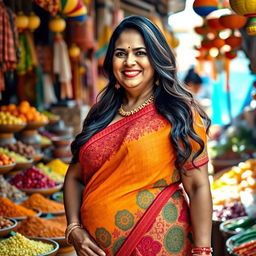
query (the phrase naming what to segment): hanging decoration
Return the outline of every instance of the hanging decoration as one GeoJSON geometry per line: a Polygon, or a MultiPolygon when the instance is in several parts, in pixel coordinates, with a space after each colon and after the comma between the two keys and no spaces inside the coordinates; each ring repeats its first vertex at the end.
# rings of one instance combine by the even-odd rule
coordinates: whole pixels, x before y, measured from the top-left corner
{"type": "Polygon", "coordinates": [[[48,12],[52,15],[56,15],[60,8],[60,0],[34,0],[35,3],[48,12]]]}
{"type": "Polygon", "coordinates": [[[218,1],[216,0],[195,0],[193,4],[193,8],[196,13],[200,16],[205,17],[212,12],[218,9],[218,1]]]}
{"type": "Polygon", "coordinates": [[[1,12],[0,19],[0,100],[1,98],[1,91],[5,90],[4,72],[9,71],[14,71],[16,67],[19,58],[17,50],[18,48],[18,42],[17,27],[15,21],[15,16],[13,12],[8,8],[5,5],[3,1],[0,1],[0,14],[1,12]]]}
{"type": "Polygon", "coordinates": [[[40,19],[37,15],[36,16],[34,12],[33,13],[32,11],[28,17],[28,24],[27,28],[31,31],[33,32],[36,29],[40,26],[40,19]]]}
{"type": "Polygon", "coordinates": [[[256,1],[252,0],[229,0],[231,8],[238,14],[249,18],[248,23],[246,29],[248,35],[256,35],[256,1]]]}
{"type": "Polygon", "coordinates": [[[72,21],[76,21],[81,22],[85,21],[87,13],[87,9],[83,1],[81,0],[60,0],[61,6],[61,13],[67,16],[68,20],[72,21]]]}
{"type": "Polygon", "coordinates": [[[73,97],[71,81],[72,77],[70,60],[69,58],[68,49],[66,43],[63,39],[61,32],[65,29],[66,25],[66,24],[65,20],[58,16],[55,16],[49,23],[49,29],[54,33],[53,54],[54,54],[53,59],[53,68],[54,74],[58,75],[58,79],[61,84],[61,86],[60,95],[61,99],[71,98],[73,97]]]}
{"type": "Polygon", "coordinates": [[[19,12],[16,17],[16,25],[18,29],[18,31],[23,31],[28,28],[29,23],[29,19],[28,18],[23,12],[19,12]]]}

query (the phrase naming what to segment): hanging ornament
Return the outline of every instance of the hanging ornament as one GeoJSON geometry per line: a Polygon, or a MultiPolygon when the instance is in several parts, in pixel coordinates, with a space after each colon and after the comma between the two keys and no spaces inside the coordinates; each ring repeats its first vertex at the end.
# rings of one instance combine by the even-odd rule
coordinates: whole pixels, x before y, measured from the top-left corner
{"type": "Polygon", "coordinates": [[[59,33],[65,30],[66,24],[65,20],[63,19],[59,16],[56,16],[52,18],[49,23],[49,27],[50,31],[54,32],[55,33],[59,33]]]}
{"type": "Polygon", "coordinates": [[[240,36],[235,36],[233,33],[231,36],[226,39],[225,40],[226,44],[232,47],[233,48],[237,48],[241,45],[242,41],[242,37],[240,36]]]}
{"type": "Polygon", "coordinates": [[[217,10],[218,8],[218,1],[216,0],[195,0],[193,4],[193,8],[196,13],[200,16],[205,17],[213,11],[217,10]]]}
{"type": "Polygon", "coordinates": [[[238,14],[242,15],[246,17],[249,17],[248,23],[246,28],[247,34],[252,35],[256,35],[256,1],[254,0],[229,0],[231,8],[238,14]]]}
{"type": "Polygon", "coordinates": [[[22,31],[26,29],[27,29],[29,22],[29,20],[27,16],[26,15],[25,16],[23,12],[19,12],[16,17],[16,25],[18,29],[18,31],[22,31]]]}
{"type": "Polygon", "coordinates": [[[224,15],[219,18],[219,20],[220,24],[226,28],[233,29],[239,29],[243,27],[246,23],[247,22],[247,18],[243,16],[235,14],[231,14],[227,15],[224,15]]]}
{"type": "Polygon", "coordinates": [[[225,27],[221,25],[220,20],[219,22],[219,18],[209,18],[208,20],[207,18],[207,23],[210,28],[215,31],[220,31],[225,29],[225,27]]]}
{"type": "Polygon", "coordinates": [[[73,59],[75,59],[79,57],[80,55],[80,48],[76,45],[74,44],[73,43],[69,49],[69,56],[73,59]]]}
{"type": "Polygon", "coordinates": [[[33,31],[39,27],[40,25],[40,19],[37,15],[36,16],[34,12],[33,13],[32,11],[28,17],[28,30],[29,28],[32,32],[33,31]]]}
{"type": "Polygon", "coordinates": [[[230,51],[225,53],[226,58],[230,59],[231,60],[237,57],[237,51],[236,50],[232,50],[230,51]]]}

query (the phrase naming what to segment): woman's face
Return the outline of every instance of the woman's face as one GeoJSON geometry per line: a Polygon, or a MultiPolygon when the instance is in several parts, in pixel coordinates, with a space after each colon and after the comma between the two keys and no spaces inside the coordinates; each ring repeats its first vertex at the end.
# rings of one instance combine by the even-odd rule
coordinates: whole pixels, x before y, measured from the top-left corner
{"type": "Polygon", "coordinates": [[[133,29],[127,29],[121,33],[115,44],[113,59],[113,72],[118,83],[123,86],[125,90],[133,92],[143,92],[148,90],[152,90],[154,83],[154,71],[153,67],[150,62],[147,54],[147,50],[142,36],[137,30],[133,29]]]}

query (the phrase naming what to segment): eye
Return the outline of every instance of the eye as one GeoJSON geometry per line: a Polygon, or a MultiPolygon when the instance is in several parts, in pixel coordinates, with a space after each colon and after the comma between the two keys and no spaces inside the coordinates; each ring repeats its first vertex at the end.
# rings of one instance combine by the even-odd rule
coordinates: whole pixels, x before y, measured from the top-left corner
{"type": "Polygon", "coordinates": [[[137,51],[136,54],[138,56],[146,56],[148,54],[144,51],[137,51]]]}
{"type": "Polygon", "coordinates": [[[115,55],[117,57],[122,57],[126,56],[126,53],[124,52],[116,52],[115,55]]]}

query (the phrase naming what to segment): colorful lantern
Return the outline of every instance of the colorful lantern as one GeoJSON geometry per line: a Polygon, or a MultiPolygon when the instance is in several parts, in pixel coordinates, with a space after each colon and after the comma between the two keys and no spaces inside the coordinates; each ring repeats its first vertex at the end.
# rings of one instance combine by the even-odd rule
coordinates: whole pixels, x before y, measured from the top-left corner
{"type": "Polygon", "coordinates": [[[24,13],[23,12],[19,12],[17,16],[16,17],[16,25],[19,31],[23,31],[24,30],[28,27],[29,21],[28,17],[24,15],[24,13]]]}
{"type": "Polygon", "coordinates": [[[237,57],[237,52],[235,50],[231,50],[231,51],[225,53],[226,58],[230,59],[231,60],[237,57]]]}
{"type": "Polygon", "coordinates": [[[209,18],[208,20],[207,18],[207,23],[210,28],[216,31],[219,31],[225,29],[225,27],[221,25],[220,20],[219,22],[219,18],[209,18]]]}
{"type": "Polygon", "coordinates": [[[223,46],[225,45],[225,40],[222,39],[218,37],[216,37],[216,38],[212,40],[212,46],[217,48],[218,49],[219,49],[223,46]]]}
{"type": "Polygon", "coordinates": [[[232,47],[232,48],[236,48],[240,46],[242,42],[242,37],[233,35],[232,35],[226,39],[225,40],[226,44],[232,47]]]}
{"type": "Polygon", "coordinates": [[[254,0],[229,0],[231,8],[238,14],[248,17],[249,17],[248,25],[247,26],[246,30],[249,35],[256,35],[256,1],[254,0]]]}
{"type": "Polygon", "coordinates": [[[55,32],[53,33],[58,33],[64,31],[66,27],[66,23],[65,20],[58,16],[55,16],[49,23],[49,27],[50,31],[55,32]]]}
{"type": "Polygon", "coordinates": [[[193,4],[193,8],[195,12],[199,15],[203,17],[205,17],[210,13],[218,9],[218,1],[216,0],[195,0],[193,4]]]}
{"type": "Polygon", "coordinates": [[[32,12],[31,13],[28,18],[29,22],[28,23],[28,29],[31,29],[29,30],[34,31],[36,29],[40,26],[40,18],[32,12]]]}
{"type": "Polygon", "coordinates": [[[64,14],[71,12],[76,7],[79,2],[79,0],[61,0],[61,6],[63,15],[64,14]]]}
{"type": "Polygon", "coordinates": [[[220,24],[226,28],[233,29],[239,29],[243,27],[246,23],[247,22],[247,18],[243,16],[235,14],[231,14],[227,15],[224,15],[219,18],[219,20],[220,24]]]}

